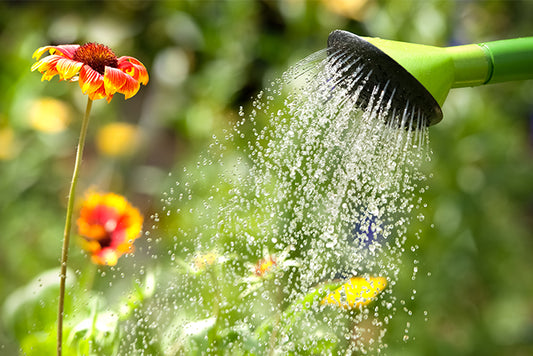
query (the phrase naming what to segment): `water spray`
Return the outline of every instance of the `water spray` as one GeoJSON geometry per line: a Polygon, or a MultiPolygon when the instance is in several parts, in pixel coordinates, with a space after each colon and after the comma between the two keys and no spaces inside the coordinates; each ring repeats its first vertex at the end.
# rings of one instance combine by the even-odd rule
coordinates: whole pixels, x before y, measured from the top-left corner
{"type": "Polygon", "coordinates": [[[387,111],[388,121],[399,122],[398,117],[410,117],[404,112],[413,112],[410,118],[411,122],[415,115],[423,119],[419,122],[403,123],[407,127],[416,128],[433,125],[441,121],[443,116],[441,108],[451,88],[469,87],[518,80],[533,79],[533,37],[519,38],[449,47],[438,47],[373,38],[361,37],[346,31],[336,30],[328,36],[328,52],[338,67],[342,66],[343,76],[349,77],[356,68],[366,67],[368,79],[364,86],[359,86],[358,104],[366,106],[374,94],[373,90],[377,85],[384,87],[384,96],[390,107],[387,111]],[[353,65],[356,60],[358,65],[353,65]]]}

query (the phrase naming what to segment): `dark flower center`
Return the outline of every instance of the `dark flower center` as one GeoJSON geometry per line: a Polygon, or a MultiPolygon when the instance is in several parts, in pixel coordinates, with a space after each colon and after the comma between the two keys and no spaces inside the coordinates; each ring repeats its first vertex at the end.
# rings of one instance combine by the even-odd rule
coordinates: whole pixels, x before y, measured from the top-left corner
{"type": "Polygon", "coordinates": [[[102,249],[110,246],[112,241],[111,236],[108,234],[106,234],[106,236],[98,241],[102,249]]]}
{"type": "Polygon", "coordinates": [[[75,52],[73,56],[73,60],[89,65],[93,69],[99,73],[103,75],[105,72],[105,67],[108,66],[114,68],[118,68],[118,60],[116,56],[113,51],[106,46],[101,44],[93,43],[88,43],[79,47],[75,52]]]}

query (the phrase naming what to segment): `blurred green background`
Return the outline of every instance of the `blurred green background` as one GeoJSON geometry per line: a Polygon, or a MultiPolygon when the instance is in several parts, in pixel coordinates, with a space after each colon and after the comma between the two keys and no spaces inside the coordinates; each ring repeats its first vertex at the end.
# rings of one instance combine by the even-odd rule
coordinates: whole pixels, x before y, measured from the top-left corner
{"type": "MultiPolygon", "coordinates": [[[[149,69],[150,83],[126,103],[120,94],[109,104],[101,100],[94,104],[79,193],[92,186],[123,194],[144,212],[147,230],[153,224],[148,217],[161,210],[161,195],[175,180],[167,175],[194,160],[209,143],[213,134],[237,120],[240,107],[250,107],[251,98],[298,60],[325,47],[328,34],[335,29],[344,29],[362,35],[440,46],[471,43],[533,35],[533,1],[397,1],[349,0],[221,1],[1,1],[0,6],[0,288],[0,305],[14,289],[26,284],[42,271],[58,266],[66,200],[80,122],[86,100],[76,84],[41,83],[39,74],[30,72],[33,50],[48,44],[99,42],[110,46],[116,54],[136,57],[149,69]]],[[[444,120],[430,130],[431,163],[425,169],[429,179],[424,221],[419,223],[418,275],[412,286],[416,291],[412,316],[397,314],[410,323],[410,342],[389,343],[388,354],[449,355],[533,355],[533,81],[452,90],[443,108],[444,120]]],[[[0,354],[15,355],[18,345],[10,330],[0,325],[0,354]]],[[[74,270],[88,261],[73,243],[70,256],[74,270]]]]}

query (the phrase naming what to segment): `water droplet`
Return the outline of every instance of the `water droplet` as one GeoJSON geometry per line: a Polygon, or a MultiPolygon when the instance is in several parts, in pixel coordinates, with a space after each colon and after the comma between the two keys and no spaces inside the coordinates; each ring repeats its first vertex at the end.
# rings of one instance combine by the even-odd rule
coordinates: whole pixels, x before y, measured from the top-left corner
{"type": "MultiPolygon", "coordinates": [[[[363,336],[356,347],[371,353],[386,347],[383,343],[387,323],[405,302],[394,295],[405,262],[404,251],[418,251],[418,245],[408,246],[411,216],[423,221],[425,217],[416,210],[424,204],[416,194],[427,190],[419,165],[429,158],[427,129],[412,131],[397,127],[398,121],[412,119],[411,108],[400,108],[390,121],[384,119],[392,109],[386,99],[393,90],[384,84],[376,86],[367,106],[362,108],[357,105],[361,87],[368,84],[371,75],[362,64],[354,63],[349,76],[341,73],[349,58],[334,63],[322,60],[323,51],[292,68],[253,101],[253,109],[247,114],[243,107],[239,108],[239,121],[221,136],[213,135],[210,147],[189,170],[185,167],[174,187],[165,193],[166,220],[175,221],[175,226],[164,225],[173,238],[155,238],[151,245],[161,244],[165,252],[152,255],[154,259],[172,261],[177,273],[164,287],[165,293],[151,297],[152,307],[139,312],[137,329],[142,330],[151,311],[166,310],[172,315],[153,322],[153,327],[160,329],[184,328],[194,321],[199,328],[200,315],[210,318],[217,314],[221,319],[217,327],[235,331],[240,327],[233,322],[239,319],[244,330],[257,330],[286,304],[296,309],[297,320],[280,334],[277,342],[284,347],[311,351],[313,346],[300,344],[305,339],[314,340],[314,328],[326,327],[339,338],[353,339],[352,329],[329,316],[330,307],[308,297],[317,285],[358,277],[386,277],[387,285],[375,300],[341,315],[362,327],[357,330],[363,336]],[[274,267],[260,274],[262,260],[273,255],[274,267]]],[[[152,273],[148,267],[136,271],[137,285],[142,286],[152,273]]],[[[154,230],[163,218],[153,214],[154,230]]],[[[340,291],[339,298],[347,300],[346,287],[340,291]]],[[[412,277],[419,271],[414,266],[412,277]]]]}

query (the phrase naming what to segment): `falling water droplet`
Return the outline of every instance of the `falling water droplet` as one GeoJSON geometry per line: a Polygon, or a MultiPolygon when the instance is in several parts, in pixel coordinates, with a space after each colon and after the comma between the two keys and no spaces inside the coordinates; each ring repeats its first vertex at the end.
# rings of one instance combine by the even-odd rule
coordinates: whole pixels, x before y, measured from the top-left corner
{"type": "MultiPolygon", "coordinates": [[[[409,248],[411,215],[423,222],[424,216],[415,211],[420,205],[417,188],[426,179],[420,170],[421,161],[429,159],[427,129],[407,130],[396,125],[409,119],[413,108],[392,108],[385,98],[396,91],[384,83],[375,86],[367,106],[361,107],[358,99],[362,86],[369,84],[372,74],[363,63],[344,57],[338,61],[324,60],[325,51],[320,51],[291,68],[253,101],[253,109],[247,115],[242,107],[234,128],[214,137],[208,151],[191,167],[185,168],[165,200],[166,214],[153,216],[154,230],[162,221],[173,222],[164,229],[172,238],[154,239],[166,253],[158,254],[158,263],[168,263],[166,279],[159,281],[153,296],[139,313],[138,323],[128,323],[129,335],[144,334],[147,324],[151,325],[150,340],[167,340],[163,330],[183,330],[189,347],[218,348],[217,335],[234,334],[233,349],[244,352],[248,338],[257,337],[257,353],[293,353],[300,349],[310,353],[317,344],[337,343],[344,353],[382,351],[387,345],[382,341],[395,311],[405,307],[405,301],[394,296],[404,262],[403,255],[409,248]],[[340,288],[337,306],[321,304],[325,295],[356,277],[366,279],[382,277],[388,282],[381,288],[370,284],[373,295],[356,297],[354,284],[340,288]],[[196,325],[194,339],[184,328],[196,325]],[[349,77],[342,66],[351,66],[349,77]]],[[[134,352],[127,340],[121,344],[122,353],[134,352]]],[[[142,267],[137,273],[141,280],[149,272],[142,267]]],[[[403,340],[409,339],[407,326],[403,340]]]]}

